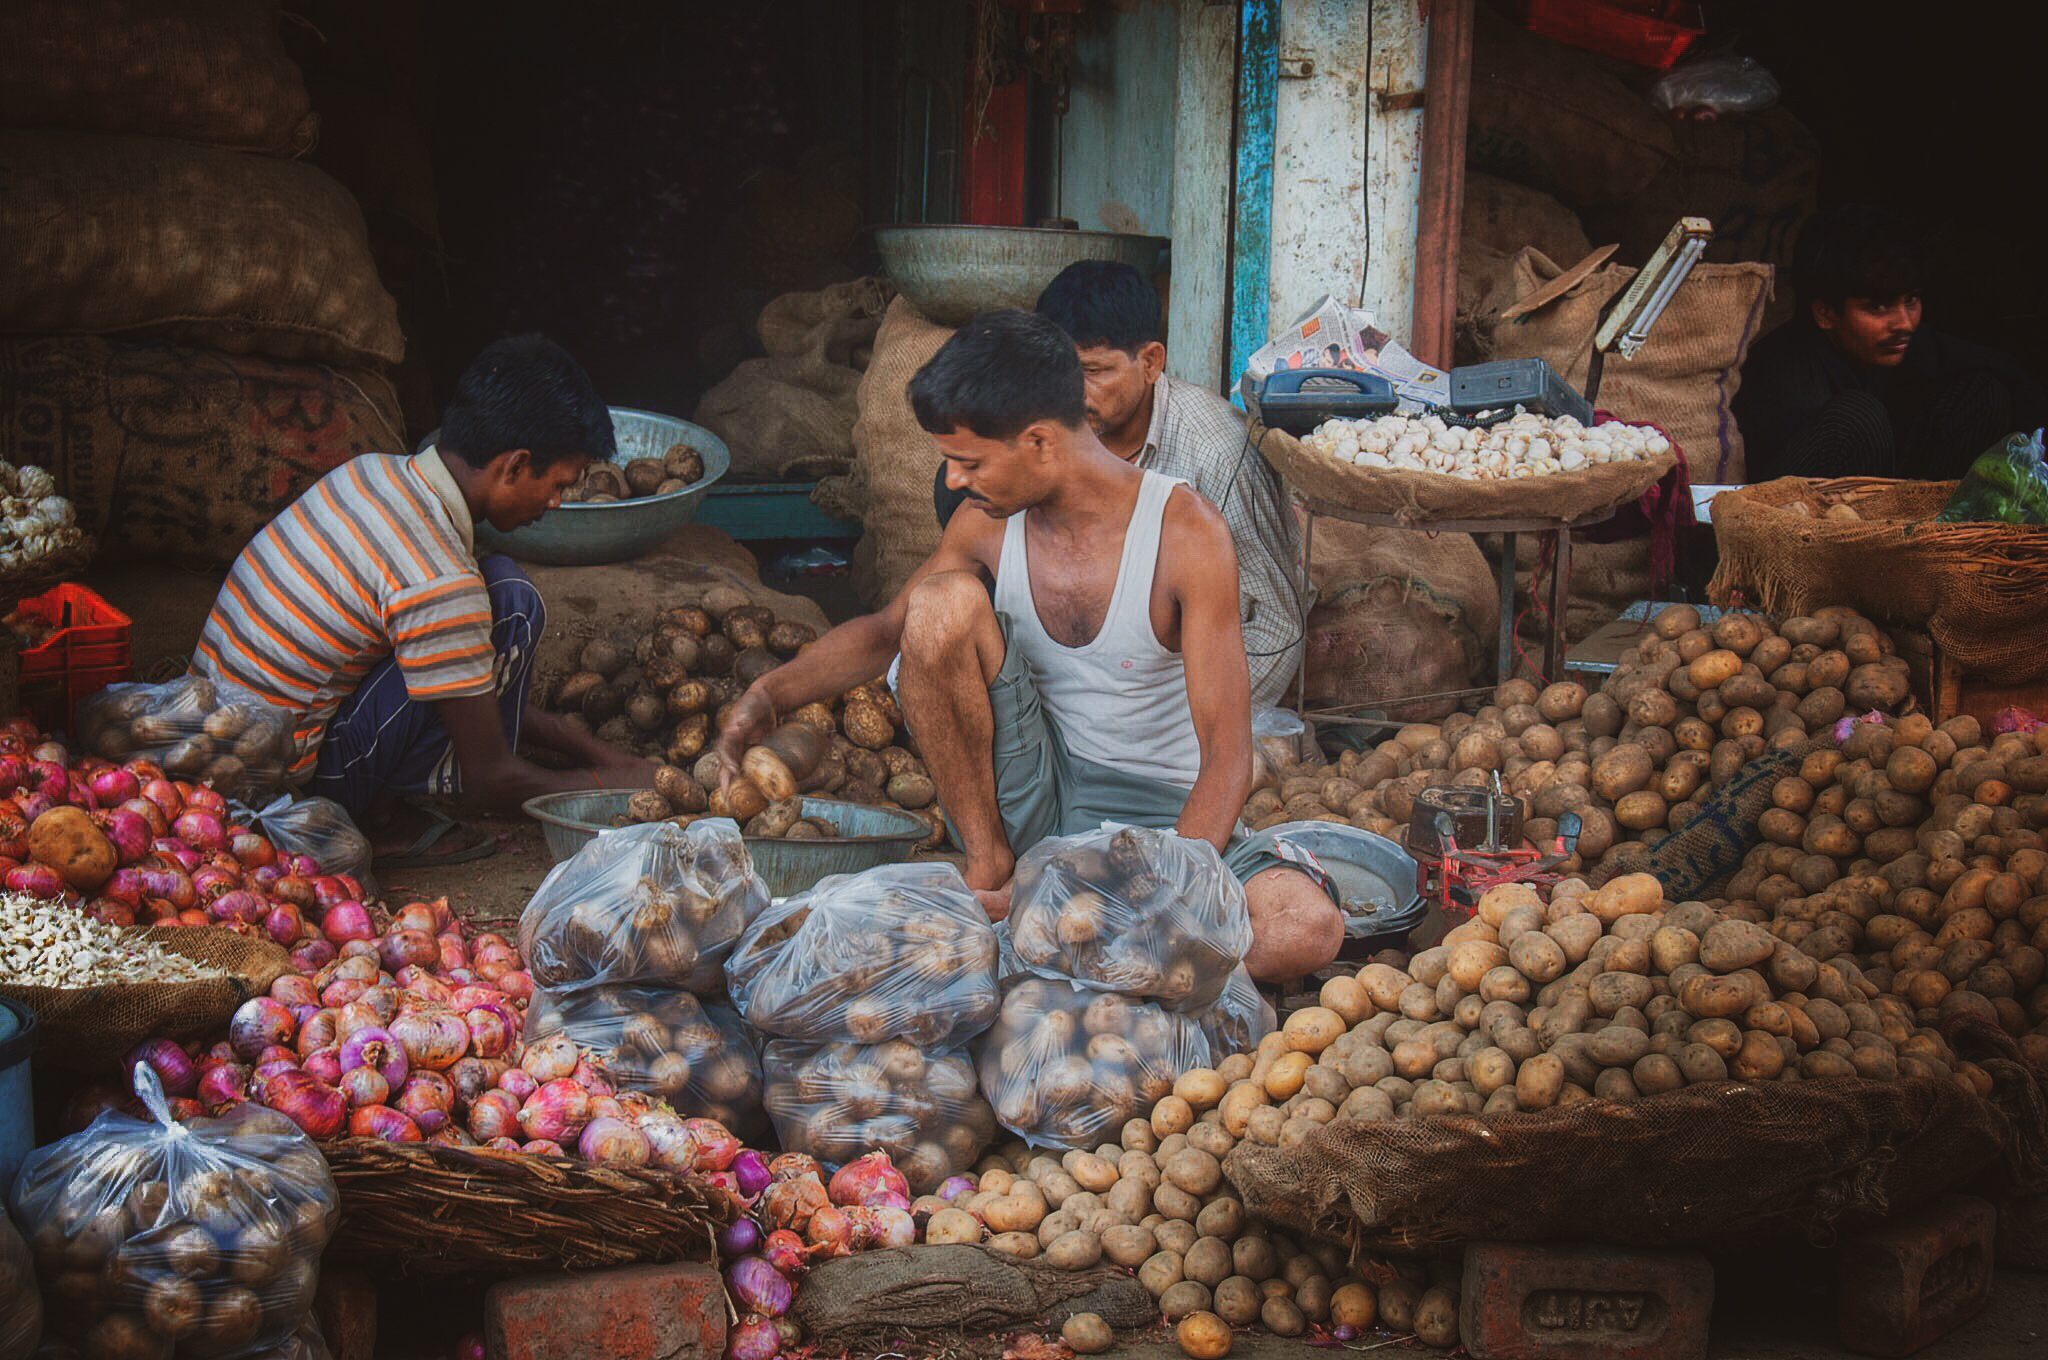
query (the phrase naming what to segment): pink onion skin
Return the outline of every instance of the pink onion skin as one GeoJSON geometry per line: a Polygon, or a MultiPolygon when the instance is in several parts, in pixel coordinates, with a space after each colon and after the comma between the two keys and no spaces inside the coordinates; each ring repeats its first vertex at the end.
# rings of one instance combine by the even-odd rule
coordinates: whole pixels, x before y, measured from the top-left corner
{"type": "Polygon", "coordinates": [[[64,882],[54,869],[42,864],[31,863],[20,865],[6,871],[3,882],[7,890],[35,898],[47,900],[61,897],[66,889],[64,882]]]}
{"type": "Polygon", "coordinates": [[[415,1071],[406,1081],[393,1103],[394,1107],[407,1114],[427,1133],[435,1132],[450,1121],[454,1107],[454,1091],[451,1083],[437,1072],[415,1071]]]}
{"type": "Polygon", "coordinates": [[[267,996],[253,997],[241,1005],[231,1018],[228,1037],[238,1056],[254,1060],[265,1048],[275,1045],[289,1045],[295,1026],[291,1013],[283,1004],[267,996]]]}
{"type": "Polygon", "coordinates": [[[148,852],[154,833],[150,824],[134,812],[122,807],[96,814],[95,819],[115,851],[118,864],[129,865],[140,861],[148,852]]]}
{"type": "Polygon", "coordinates": [[[575,1071],[580,1055],[573,1039],[565,1032],[558,1031],[529,1042],[524,1048],[519,1065],[539,1083],[543,1085],[556,1080],[570,1078],[575,1071]]]}
{"type": "Polygon", "coordinates": [[[735,1219],[733,1223],[720,1230],[717,1236],[717,1245],[720,1256],[732,1260],[757,1251],[762,1244],[763,1236],[758,1224],[749,1217],[742,1216],[735,1219]]]}
{"type": "Polygon", "coordinates": [[[195,907],[198,902],[197,892],[188,873],[175,865],[155,866],[146,861],[137,867],[145,898],[161,900],[179,910],[195,907]]]}
{"type": "MultiPolygon", "coordinates": [[[[142,782],[129,770],[115,765],[94,770],[87,782],[102,808],[111,808],[140,795],[142,782]]],[[[5,785],[4,772],[0,772],[0,787],[5,785]]]]}
{"type": "Polygon", "coordinates": [[[516,1034],[516,1026],[507,1010],[495,1005],[476,1006],[463,1013],[462,1020],[469,1031],[469,1050],[481,1058],[498,1058],[509,1052],[516,1034]]]}
{"type": "Polygon", "coordinates": [[[378,939],[379,955],[384,967],[395,974],[401,969],[411,965],[430,969],[439,963],[439,949],[432,934],[420,930],[394,928],[378,939]]]}
{"type": "Polygon", "coordinates": [[[348,1129],[351,1136],[373,1138],[392,1143],[419,1143],[424,1141],[424,1135],[418,1124],[401,1111],[384,1105],[368,1105],[355,1109],[349,1116],[348,1129]]]}
{"type": "Polygon", "coordinates": [[[291,948],[290,955],[294,967],[304,974],[314,973],[337,957],[335,946],[323,937],[309,940],[303,940],[291,948]]]}
{"type": "Polygon", "coordinates": [[[245,1064],[229,1062],[209,1066],[199,1077],[195,1097],[210,1113],[247,1099],[254,1070],[245,1064]]]}
{"type": "Polygon", "coordinates": [[[591,1061],[588,1055],[583,1055],[579,1060],[571,1075],[573,1079],[593,1095],[611,1095],[615,1093],[615,1088],[605,1073],[591,1061]]]}
{"type": "Polygon", "coordinates": [[[470,1033],[461,1018],[439,1008],[398,1014],[389,1024],[390,1033],[402,1044],[413,1068],[442,1072],[466,1054],[470,1033]]]}
{"type": "Polygon", "coordinates": [[[338,977],[321,991],[322,1004],[338,1010],[357,1000],[372,988],[372,982],[358,978],[338,977]]]}
{"type": "Polygon", "coordinates": [[[123,1070],[132,1072],[137,1063],[146,1063],[157,1076],[167,1096],[192,1096],[197,1089],[200,1076],[198,1065],[182,1046],[170,1039],[153,1038],[144,1040],[129,1052],[124,1061],[123,1070]]]}
{"type": "Polygon", "coordinates": [[[973,1178],[965,1176],[953,1176],[945,1180],[937,1189],[936,1195],[949,1203],[960,1197],[978,1193],[978,1186],[973,1178]]]}
{"type": "Polygon", "coordinates": [[[337,946],[353,940],[371,940],[375,938],[375,932],[368,910],[359,902],[341,902],[328,909],[320,924],[323,935],[337,946]]]}
{"type": "Polygon", "coordinates": [[[174,837],[160,837],[151,843],[151,852],[188,876],[196,871],[203,861],[203,855],[181,839],[174,837]]]}
{"type": "Polygon", "coordinates": [[[293,1049],[279,1045],[272,1045],[264,1049],[254,1060],[258,1067],[277,1062],[283,1062],[293,1066],[298,1066],[299,1056],[293,1049]]]}
{"type": "Polygon", "coordinates": [[[497,1080],[497,1088],[511,1094],[522,1103],[537,1091],[541,1083],[527,1070],[522,1066],[513,1066],[500,1074],[497,1080]]]}
{"type": "Polygon", "coordinates": [[[578,1151],[585,1160],[604,1165],[637,1167],[646,1165],[651,1155],[649,1140],[637,1128],[618,1117],[606,1115],[592,1118],[579,1136],[578,1151]]]}
{"type": "Polygon", "coordinates": [[[514,1137],[523,1131],[518,1118],[520,1107],[519,1101],[509,1093],[501,1090],[492,1090],[484,1093],[471,1102],[467,1111],[467,1126],[472,1135],[486,1142],[502,1137],[514,1137]]]}
{"type": "Polygon", "coordinates": [[[767,1162],[759,1152],[751,1149],[743,1149],[735,1158],[731,1168],[743,1199],[750,1202],[760,1194],[772,1181],[767,1162]]]}
{"type": "Polygon", "coordinates": [[[535,987],[531,974],[522,969],[515,969],[501,975],[496,981],[498,988],[508,997],[516,1001],[530,1001],[534,995],[535,987]]]}
{"type": "Polygon", "coordinates": [[[562,1144],[555,1140],[542,1138],[529,1140],[519,1146],[520,1152],[530,1155],[564,1158],[567,1154],[562,1144]]]}
{"type": "Polygon", "coordinates": [[[339,1091],[305,1072],[288,1070],[277,1073],[264,1082],[260,1094],[261,1102],[289,1118],[311,1138],[321,1139],[338,1136],[347,1125],[347,1102],[339,1091]]]}
{"type": "Polygon", "coordinates": [[[719,1121],[707,1118],[685,1119],[685,1128],[697,1144],[698,1152],[692,1169],[699,1172],[721,1171],[728,1170],[741,1150],[740,1141],[719,1121]]]}
{"type": "Polygon", "coordinates": [[[279,976],[272,984],[269,993],[273,998],[289,1006],[318,1003],[318,989],[309,977],[291,973],[279,976]]]}
{"type": "Polygon", "coordinates": [[[845,1209],[827,1204],[816,1209],[811,1216],[805,1229],[805,1237],[814,1257],[832,1258],[853,1255],[859,1248],[859,1241],[854,1221],[845,1209]]]}
{"type": "Polygon", "coordinates": [[[331,1045],[302,1056],[301,1066],[308,1074],[331,1086],[338,1086],[343,1071],[340,1060],[340,1050],[338,1045],[331,1045]]]}
{"type": "Polygon", "coordinates": [[[253,924],[261,921],[273,905],[256,893],[243,889],[233,889],[216,896],[209,901],[207,909],[209,915],[214,921],[224,923],[234,921],[253,924]]]}
{"type": "Polygon", "coordinates": [[[736,1303],[743,1313],[764,1318],[773,1318],[786,1313],[792,1300],[793,1290],[789,1280],[779,1273],[767,1259],[758,1255],[747,1255],[735,1260],[727,1267],[726,1278],[736,1303]]]}
{"type": "Polygon", "coordinates": [[[440,967],[445,971],[470,968],[471,964],[467,945],[459,931],[449,931],[436,936],[440,959],[440,967]]]}
{"type": "Polygon", "coordinates": [[[857,1158],[841,1167],[830,1179],[828,1191],[833,1204],[840,1207],[869,1206],[876,1202],[875,1197],[888,1193],[900,1198],[902,1207],[907,1207],[909,1200],[907,1181],[885,1152],[873,1152],[857,1158]]]}
{"type": "Polygon", "coordinates": [[[281,902],[264,915],[261,925],[265,934],[276,943],[288,948],[299,940],[304,930],[304,922],[297,908],[281,902]]]}
{"type": "Polygon", "coordinates": [[[378,1027],[366,1027],[350,1032],[341,1042],[341,1064],[344,1071],[367,1066],[376,1069],[391,1089],[397,1091],[404,1088],[410,1076],[410,1058],[397,1038],[388,1030],[378,1027]]]}
{"type": "Polygon", "coordinates": [[[338,1086],[353,1109],[386,1104],[392,1091],[389,1084],[375,1067],[361,1066],[343,1070],[338,1086]]]}
{"type": "Polygon", "coordinates": [[[777,1360],[782,1348],[781,1332],[773,1319],[747,1318],[729,1329],[723,1360],[777,1360]]]}
{"type": "Polygon", "coordinates": [[[288,866],[292,874],[311,880],[321,876],[322,870],[318,860],[311,856],[301,853],[293,853],[288,858],[288,866]]]}
{"type": "Polygon", "coordinates": [[[299,1031],[296,1047],[301,1056],[337,1044],[341,1041],[338,1012],[326,1009],[314,1011],[310,1018],[299,1022],[299,1031]]]}
{"type": "Polygon", "coordinates": [[[797,1280],[808,1269],[809,1252],[800,1234],[785,1228],[779,1228],[769,1233],[762,1249],[767,1260],[788,1279],[797,1280]]]}
{"type": "Polygon", "coordinates": [[[558,1142],[577,1137],[588,1120],[589,1093],[573,1080],[559,1079],[543,1084],[523,1105],[519,1114],[520,1127],[529,1139],[545,1139],[558,1142]]]}

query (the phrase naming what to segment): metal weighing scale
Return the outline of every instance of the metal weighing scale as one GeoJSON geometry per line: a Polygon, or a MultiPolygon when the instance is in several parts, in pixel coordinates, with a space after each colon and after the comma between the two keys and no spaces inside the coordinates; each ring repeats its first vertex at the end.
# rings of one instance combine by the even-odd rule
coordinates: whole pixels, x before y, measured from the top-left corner
{"type": "Polygon", "coordinates": [[[1418,893],[1439,907],[1448,923],[1471,916],[1481,895],[1491,889],[1514,881],[1549,887],[1560,879],[1563,865],[1575,854],[1582,818],[1570,811],[1559,819],[1557,839],[1548,850],[1524,843],[1523,830],[1524,813],[1521,799],[1504,791],[1497,771],[1486,789],[1446,786],[1426,788],[1416,795],[1404,845],[1415,862],[1418,893]]]}

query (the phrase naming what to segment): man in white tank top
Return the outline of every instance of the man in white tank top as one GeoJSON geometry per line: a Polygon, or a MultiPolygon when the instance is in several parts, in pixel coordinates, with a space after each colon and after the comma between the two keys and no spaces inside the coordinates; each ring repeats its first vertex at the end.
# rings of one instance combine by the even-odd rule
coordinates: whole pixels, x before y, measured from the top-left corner
{"type": "Polygon", "coordinates": [[[1086,423],[1082,369],[1071,339],[1049,320],[1014,310],[978,315],[950,339],[909,384],[912,407],[947,459],[948,483],[970,497],[933,554],[884,610],[837,627],[752,685],[736,706],[716,746],[728,780],[747,747],[802,704],[839,694],[882,673],[900,653],[899,699],[966,859],[963,873],[995,919],[1006,913],[1015,856],[1046,836],[1092,830],[1105,820],[1166,827],[1212,843],[1244,881],[1255,941],[1246,965],[1261,980],[1295,979],[1331,961],[1343,939],[1342,915],[1321,883],[1273,853],[1272,839],[1235,837],[1252,776],[1249,676],[1240,620],[1237,564],[1230,529],[1218,511],[1177,480],[1132,466],[1105,448],[1086,423]]]}

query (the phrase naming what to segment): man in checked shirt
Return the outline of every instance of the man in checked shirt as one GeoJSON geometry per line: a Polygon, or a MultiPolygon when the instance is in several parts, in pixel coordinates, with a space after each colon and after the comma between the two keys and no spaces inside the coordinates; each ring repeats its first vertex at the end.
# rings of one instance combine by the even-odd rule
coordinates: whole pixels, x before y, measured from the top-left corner
{"type": "MultiPolygon", "coordinates": [[[[1278,704],[1296,676],[1306,608],[1298,580],[1300,545],[1296,522],[1278,476],[1247,439],[1244,416],[1214,392],[1166,376],[1158,297],[1150,282],[1130,264],[1083,260],[1067,267],[1040,295],[1035,310],[1074,337],[1083,369],[1088,424],[1107,449],[1141,468],[1184,480],[1223,514],[1236,548],[1240,575],[1240,606],[1254,707],[1278,704]]],[[[935,479],[934,498],[941,525],[947,522],[966,494],[947,490],[943,465],[935,479]]]]}

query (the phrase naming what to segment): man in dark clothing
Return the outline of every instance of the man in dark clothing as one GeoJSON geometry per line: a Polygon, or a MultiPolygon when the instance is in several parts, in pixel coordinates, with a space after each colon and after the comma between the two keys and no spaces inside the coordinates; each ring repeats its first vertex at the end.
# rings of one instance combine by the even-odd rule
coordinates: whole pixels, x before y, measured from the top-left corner
{"type": "Polygon", "coordinates": [[[1849,206],[1818,215],[1801,230],[1793,270],[1803,311],[1792,321],[1758,343],[1747,358],[1733,408],[1744,439],[1749,478],[1869,476],[1937,480],[1960,478],[1979,454],[2008,433],[2040,427],[2048,413],[2041,391],[2009,355],[1922,327],[1921,264],[1903,221],[1873,206],[1849,206]]]}

